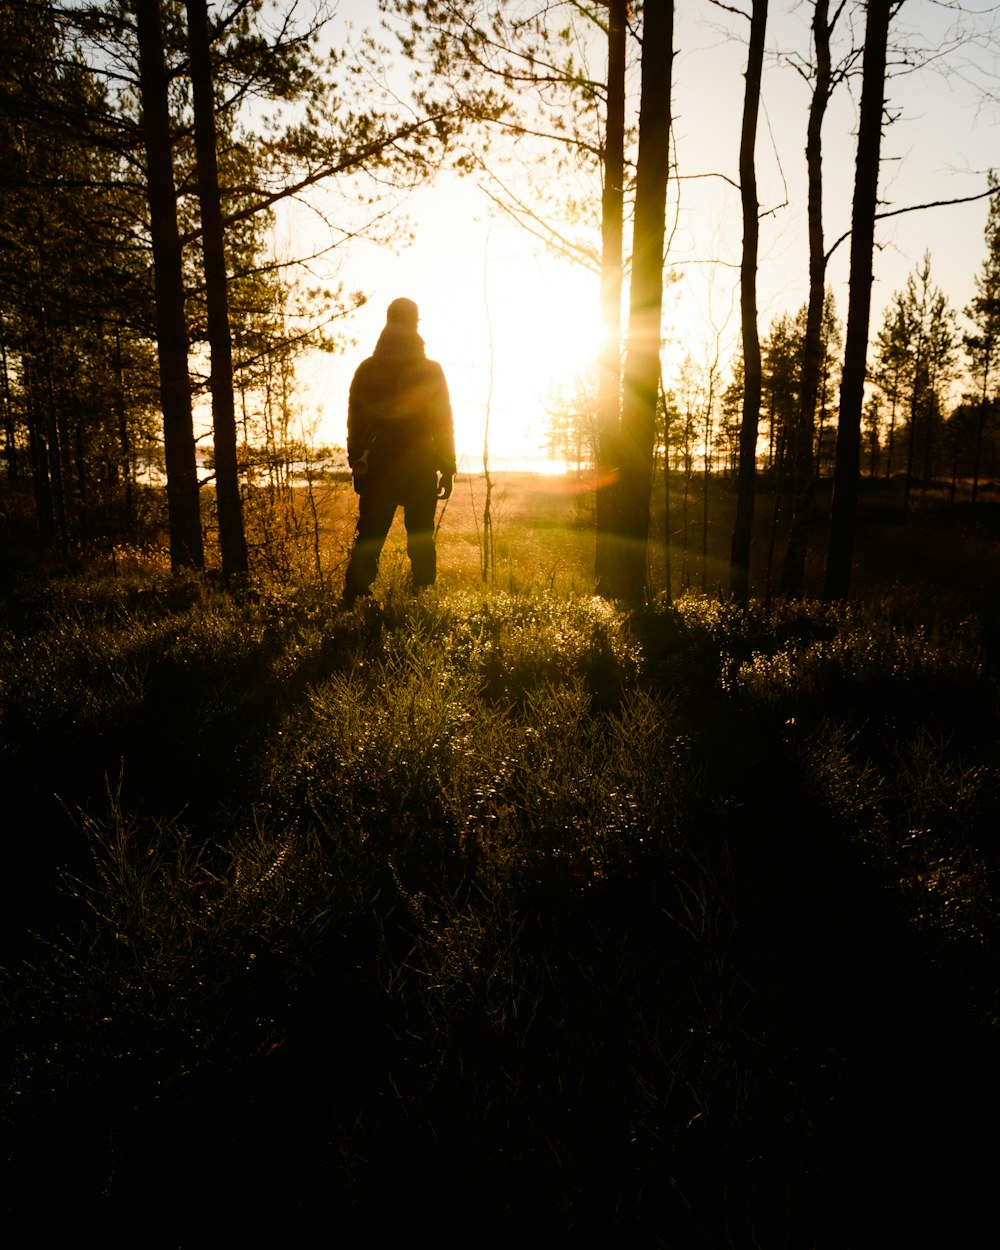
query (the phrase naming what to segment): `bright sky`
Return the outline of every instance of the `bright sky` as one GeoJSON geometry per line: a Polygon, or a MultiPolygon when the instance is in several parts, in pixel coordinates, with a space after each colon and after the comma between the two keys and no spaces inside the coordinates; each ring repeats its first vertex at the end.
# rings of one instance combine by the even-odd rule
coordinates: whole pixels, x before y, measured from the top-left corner
{"type": "Polygon", "coordinates": [[[488,413],[490,459],[519,460],[539,457],[543,429],[542,408],[546,393],[561,375],[582,369],[594,354],[597,337],[598,291],[597,276],[550,256],[514,223],[490,218],[488,200],[474,182],[456,178],[445,178],[409,198],[405,209],[416,225],[416,241],[398,254],[383,246],[357,245],[352,259],[350,285],[362,286],[371,298],[352,319],[351,333],[358,347],[345,358],[324,357],[309,374],[313,402],[324,411],[324,427],[341,446],[346,438],[346,398],[354,367],[371,351],[384,324],[386,305],[399,295],[415,299],[420,309],[420,330],[429,356],[442,362],[451,395],[461,469],[481,470],[488,413]]]}
{"type": "MultiPolygon", "coordinates": [[[[491,458],[524,458],[537,455],[543,439],[545,392],[579,368],[596,340],[598,289],[595,275],[544,253],[539,243],[495,212],[475,182],[449,176],[413,195],[405,206],[416,236],[399,254],[372,244],[355,244],[340,275],[350,289],[363,288],[371,298],[350,325],[358,347],[345,358],[327,357],[302,372],[309,389],[307,408],[322,415],[321,438],[344,443],[347,389],[354,366],[374,346],[389,300],[403,294],[418,301],[428,354],[443,363],[452,393],[459,450],[468,469],[481,467],[484,424],[489,406],[491,458]]],[[[985,171],[996,158],[997,107],[984,104],[976,82],[997,83],[995,51],[969,45],[922,71],[892,78],[886,96],[895,121],[884,132],[881,198],[892,208],[976,194],[986,187],[985,171]]],[[[663,371],[669,380],[688,353],[701,364],[719,343],[724,374],[738,336],[738,268],[741,228],[738,191],[718,177],[684,179],[670,256],[681,279],[667,290],[663,371]]],[[[809,89],[787,62],[768,55],[757,149],[761,211],[760,320],[763,335],[775,315],[800,308],[807,296],[804,145],[809,89]]],[[[747,24],[702,2],[676,6],[674,105],[678,162],[681,175],[723,174],[736,181],[747,24]]],[[[973,279],[983,260],[987,201],[895,217],[879,226],[871,334],[881,325],[882,310],[929,249],[933,277],[959,312],[973,295],[973,279]]],[[[858,84],[835,95],[824,128],[825,220],[827,247],[850,226],[858,84]]],[[[955,14],[932,0],[907,0],[891,32],[925,48],[942,48],[955,14]]],[[[807,52],[811,4],[772,0],[768,49],[807,52]]],[[[829,273],[841,319],[847,314],[847,242],[833,257],[829,273]]],[[[346,0],[342,6],[358,24],[377,20],[376,0],[346,0]]],[[[997,18],[985,7],[975,19],[981,32],[994,28],[997,18]]],[[[677,207],[678,188],[671,187],[671,212],[677,207]]]]}

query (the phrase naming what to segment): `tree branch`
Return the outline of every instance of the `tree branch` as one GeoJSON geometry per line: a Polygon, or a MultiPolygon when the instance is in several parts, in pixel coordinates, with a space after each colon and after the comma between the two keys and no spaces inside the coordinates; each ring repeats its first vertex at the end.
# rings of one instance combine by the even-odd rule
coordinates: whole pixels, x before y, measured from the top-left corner
{"type": "MultiPolygon", "coordinates": [[[[993,187],[986,191],[970,196],[952,199],[929,202],[878,213],[874,216],[876,220],[883,220],[905,214],[932,208],[958,205],[977,201],[1000,193],[1000,189],[993,187]]],[[[848,230],[837,239],[826,252],[827,262],[840,245],[850,237],[852,231],[848,230]]]]}

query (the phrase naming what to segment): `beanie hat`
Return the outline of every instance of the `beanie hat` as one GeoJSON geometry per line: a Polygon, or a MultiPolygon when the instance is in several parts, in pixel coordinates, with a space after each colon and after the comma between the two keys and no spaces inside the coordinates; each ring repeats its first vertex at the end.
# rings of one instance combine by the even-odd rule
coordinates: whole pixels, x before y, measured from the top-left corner
{"type": "Polygon", "coordinates": [[[405,298],[397,298],[390,303],[387,310],[386,318],[387,324],[395,324],[407,326],[416,329],[419,317],[417,304],[412,300],[405,298]]]}

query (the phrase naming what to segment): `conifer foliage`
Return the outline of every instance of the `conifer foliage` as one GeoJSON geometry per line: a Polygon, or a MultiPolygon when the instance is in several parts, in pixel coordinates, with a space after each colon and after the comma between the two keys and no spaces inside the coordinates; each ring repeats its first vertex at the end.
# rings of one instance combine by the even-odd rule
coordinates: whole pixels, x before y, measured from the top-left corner
{"type": "MultiPolygon", "coordinates": [[[[269,401],[268,359],[287,366],[299,352],[330,342],[330,326],[356,300],[339,289],[306,290],[302,255],[275,258],[269,238],[277,205],[308,188],[361,176],[412,184],[434,169],[449,136],[450,112],[415,117],[369,83],[356,89],[355,70],[321,47],[325,11],[273,11],[260,0],[212,7],[146,0],[61,7],[46,0],[3,0],[0,4],[0,161],[4,171],[0,213],[0,339],[3,349],[3,436],[9,484],[29,491],[41,543],[69,549],[95,539],[116,541],[135,534],[145,484],[166,481],[172,566],[202,568],[206,538],[219,534],[224,573],[240,573],[248,566],[243,523],[251,430],[269,401]],[[209,388],[215,420],[214,453],[208,461],[195,450],[202,432],[209,388]],[[237,436],[234,391],[239,393],[244,428],[237,436]]],[[[366,229],[354,219],[340,237],[366,229]]]]}

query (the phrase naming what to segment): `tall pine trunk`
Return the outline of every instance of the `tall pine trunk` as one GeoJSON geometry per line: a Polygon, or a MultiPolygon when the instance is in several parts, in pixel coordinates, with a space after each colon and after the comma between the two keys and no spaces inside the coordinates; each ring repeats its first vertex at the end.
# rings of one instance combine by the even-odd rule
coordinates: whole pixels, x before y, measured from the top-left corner
{"type": "Polygon", "coordinates": [[[666,197],[669,168],[674,7],[672,1],[646,5],[644,18],[640,112],[628,338],[625,366],[619,492],[619,521],[623,544],[616,570],[615,596],[637,604],[645,595],[657,400],[659,389],[666,197]]]}
{"type": "Polygon", "coordinates": [[[991,351],[987,348],[983,370],[983,383],[979,400],[975,432],[973,474],[971,492],[971,506],[974,511],[978,501],[982,456],[982,452],[987,408],[988,384],[991,360],[991,351]]]}
{"type": "Polygon", "coordinates": [[[762,384],[762,365],[757,316],[758,201],[756,184],[755,147],[767,14],[767,0],[753,0],[750,33],[739,163],[743,224],[743,244],[741,264],[741,321],[744,364],[744,392],[739,444],[740,448],[736,514],[731,546],[730,593],[737,603],[745,604],[749,596],[749,569],[756,486],[756,451],[762,384]]]}
{"type": "Polygon", "coordinates": [[[619,463],[619,442],[621,418],[621,317],[623,226],[626,33],[627,0],[608,0],[608,61],[606,135],[603,158],[601,300],[602,333],[597,416],[598,431],[597,446],[598,483],[596,497],[596,577],[598,594],[608,593],[617,558],[614,537],[616,531],[614,475],[619,463]]]}
{"type": "Polygon", "coordinates": [[[39,537],[43,547],[47,547],[55,540],[56,528],[49,474],[48,448],[46,443],[37,360],[31,360],[26,364],[25,375],[27,402],[28,444],[39,537]]]}
{"type": "Polygon", "coordinates": [[[792,505],[790,531],[780,579],[780,590],[786,595],[799,595],[803,590],[808,532],[813,510],[815,473],[813,451],[815,416],[823,358],[823,321],[827,259],[825,255],[822,208],[822,126],[832,87],[828,0],[815,0],[812,26],[816,59],[816,76],[808,120],[806,150],[808,183],[807,210],[809,253],[809,290],[803,350],[799,410],[792,456],[792,505]]]}
{"type": "Polygon", "coordinates": [[[860,466],[860,433],[865,381],[873,266],[874,231],[877,202],[888,33],[893,0],[868,0],[852,224],[849,300],[831,512],[831,521],[824,592],[827,599],[846,599],[850,586],[860,466]]]}
{"type": "Polygon", "coordinates": [[[212,399],[216,494],[223,576],[227,578],[247,572],[248,557],[239,484],[233,377],[232,340],[230,326],[223,222],[218,170],[215,107],[207,6],[206,0],[185,0],[194,112],[196,153],[211,365],[210,387],[212,399]]]}
{"type": "Polygon", "coordinates": [[[49,482],[59,545],[65,552],[69,545],[69,531],[64,464],[65,441],[61,434],[53,372],[54,368],[48,325],[47,311],[44,306],[39,309],[38,324],[41,339],[44,399],[46,418],[46,438],[49,482]]]}
{"type": "Polygon", "coordinates": [[[135,0],[140,68],[140,85],[154,271],[154,289],[161,404],[163,412],[171,559],[172,568],[202,568],[204,563],[188,359],[188,339],[185,315],[181,241],[179,236],[171,148],[167,74],[165,61],[159,0],[135,0]]]}
{"type": "Polygon", "coordinates": [[[120,465],[123,478],[125,512],[124,521],[128,534],[134,538],[136,527],[134,492],[135,467],[132,452],[131,441],[125,397],[125,379],[121,347],[121,326],[116,324],[114,338],[114,372],[115,384],[114,389],[120,456],[120,465]]]}
{"type": "Polygon", "coordinates": [[[922,332],[917,338],[916,354],[914,359],[908,430],[907,431],[907,456],[904,485],[903,506],[904,516],[909,514],[916,460],[918,420],[924,366],[923,355],[923,337],[922,332]]]}

